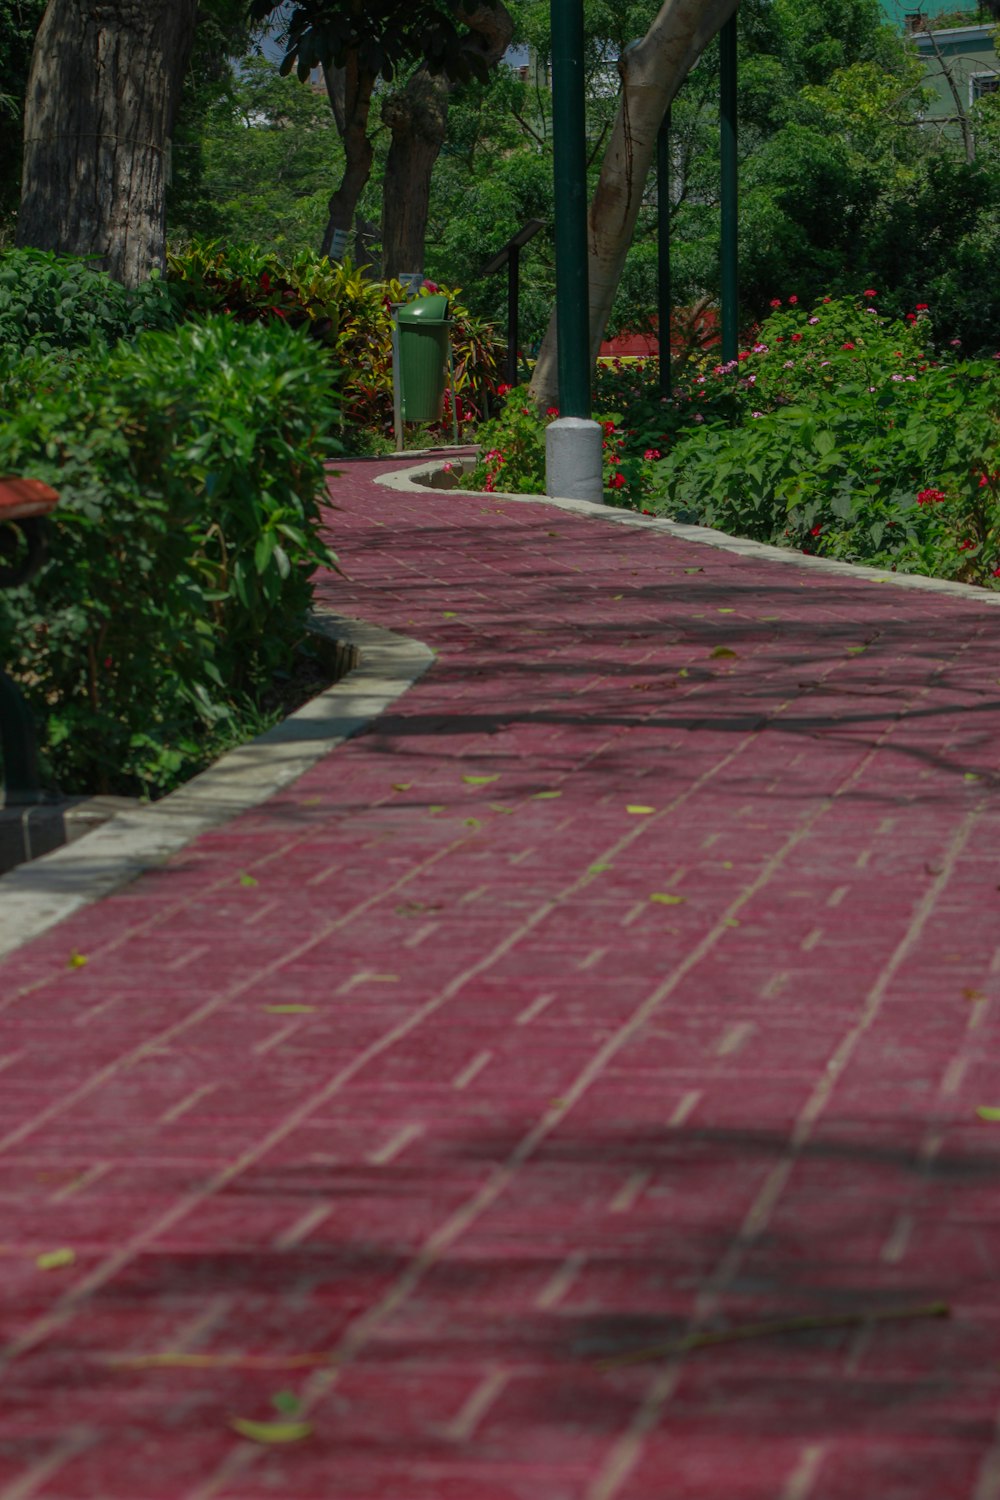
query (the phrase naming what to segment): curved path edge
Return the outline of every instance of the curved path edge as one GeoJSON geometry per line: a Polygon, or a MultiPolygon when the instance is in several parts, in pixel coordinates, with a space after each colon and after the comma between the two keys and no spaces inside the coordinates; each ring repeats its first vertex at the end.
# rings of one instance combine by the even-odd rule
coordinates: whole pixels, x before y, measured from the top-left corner
{"type": "Polygon", "coordinates": [[[417,681],[434,659],[434,652],[422,642],[318,607],[309,622],[316,632],[358,651],[359,663],[341,679],[270,730],[230,752],[180,788],[155,803],[119,815],[78,840],[0,877],[0,957],[24,945],[79,909],[93,903],[170,858],[200,834],[266,801],[340,744],[365,729],[417,681]]]}
{"type": "MultiPolygon", "coordinates": [[[[649,516],[597,502],[565,498],[494,491],[489,495],[490,500],[545,505],[580,516],[667,534],[681,540],[731,552],[752,560],[773,562],[906,588],[915,588],[1000,607],[1000,593],[974,585],[940,579],[917,574],[899,574],[861,564],[844,562],[795,551],[732,535],[712,528],[649,516]]],[[[404,493],[426,493],[431,487],[440,494],[443,487],[432,486],[431,479],[442,471],[442,459],[374,476],[373,483],[404,493]]],[[[483,492],[466,490],[456,486],[446,491],[457,498],[483,500],[483,492]]]]}

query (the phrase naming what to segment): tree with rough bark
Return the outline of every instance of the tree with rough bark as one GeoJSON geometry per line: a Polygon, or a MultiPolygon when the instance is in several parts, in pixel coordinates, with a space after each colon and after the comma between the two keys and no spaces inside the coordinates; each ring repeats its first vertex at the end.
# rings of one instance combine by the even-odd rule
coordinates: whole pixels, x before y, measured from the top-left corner
{"type": "Polygon", "coordinates": [[[24,161],[17,244],[83,256],[127,286],[137,285],[165,263],[165,202],[170,137],[195,30],[199,0],[48,0],[33,50],[24,111],[24,161]]]}
{"type": "MultiPolygon", "coordinates": [[[[458,80],[443,73],[433,73],[425,62],[413,73],[403,89],[386,96],[381,111],[383,122],[389,126],[391,137],[384,176],[382,229],[383,275],[390,276],[423,268],[432,174],[446,138],[450,98],[458,80]]],[[[477,72],[489,72],[500,62],[511,42],[515,24],[503,3],[477,3],[473,0],[458,10],[457,17],[469,30],[469,49],[479,53],[482,66],[477,72]]]]}
{"type": "MultiPolygon", "coordinates": [[[[449,83],[488,75],[495,42],[496,22],[486,23],[487,12],[503,11],[500,0],[337,0],[292,0],[291,10],[270,0],[251,0],[251,14],[262,22],[280,13],[284,22],[284,72],[295,68],[303,81],[317,68],[322,69],[331,107],[344,150],[344,165],[340,181],[330,200],[328,221],[320,252],[330,254],[338,238],[350,235],[361,194],[371,174],[374,154],[371,132],[373,100],[379,83],[391,83],[402,69],[416,66],[412,91],[399,93],[399,133],[406,134],[406,117],[432,141],[443,134],[440,118],[449,83]]],[[[431,169],[415,159],[416,183],[405,191],[412,201],[431,169]]],[[[418,210],[405,225],[407,255],[414,252],[413,226],[421,221],[418,210]]]]}
{"type": "MultiPolygon", "coordinates": [[[[655,156],[657,135],[665,113],[686,77],[714,36],[734,13],[739,0],[665,0],[643,38],[623,51],[617,64],[622,83],[618,111],[603,158],[599,179],[588,215],[589,324],[592,355],[595,362],[641,207],[644,187],[655,156]]],[[[558,396],[555,316],[554,312],[537,359],[531,385],[532,398],[543,407],[554,403],[558,396]]]]}

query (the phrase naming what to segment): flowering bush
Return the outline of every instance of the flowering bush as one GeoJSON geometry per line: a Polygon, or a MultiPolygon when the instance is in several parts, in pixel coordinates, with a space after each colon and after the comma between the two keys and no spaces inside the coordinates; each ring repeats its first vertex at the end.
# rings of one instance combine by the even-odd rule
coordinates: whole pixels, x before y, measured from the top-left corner
{"type": "Polygon", "coordinates": [[[922,304],[902,320],[888,320],[877,312],[877,290],[869,287],[858,300],[823,298],[811,312],[780,302],[734,361],[694,374],[669,407],[676,436],[653,470],[647,507],[655,512],[827,556],[994,586],[1000,559],[1000,512],[995,474],[1000,468],[1000,363],[996,360],[963,361],[959,349],[933,350],[930,309],[922,304]]]}
{"type": "MultiPolygon", "coordinates": [[[[512,388],[501,386],[498,393],[504,398],[501,410],[496,418],[480,427],[478,437],[482,452],[479,463],[465,481],[468,488],[511,493],[545,494],[545,428],[560,415],[555,406],[541,412],[534,406],[525,387],[512,388]]],[[[607,502],[621,506],[635,504],[643,490],[645,465],[629,450],[618,416],[608,414],[596,417],[603,429],[603,481],[607,502]]]]}

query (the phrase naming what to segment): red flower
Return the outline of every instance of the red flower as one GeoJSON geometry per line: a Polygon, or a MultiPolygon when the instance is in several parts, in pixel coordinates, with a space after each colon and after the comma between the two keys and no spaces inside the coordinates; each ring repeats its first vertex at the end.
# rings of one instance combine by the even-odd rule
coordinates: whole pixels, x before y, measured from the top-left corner
{"type": "Polygon", "coordinates": [[[609,487],[616,489],[623,487],[626,483],[625,476],[618,471],[610,476],[608,483],[609,487]]]}
{"type": "Polygon", "coordinates": [[[546,409],[546,415],[554,418],[559,416],[559,408],[557,407],[553,406],[546,409]]]}
{"type": "Polygon", "coordinates": [[[918,492],[917,499],[918,505],[923,505],[944,502],[947,498],[946,493],[939,489],[931,487],[918,492]]]}
{"type": "Polygon", "coordinates": [[[922,303],[920,304],[916,304],[916,310],[917,312],[929,310],[927,304],[922,303]]]}
{"type": "Polygon", "coordinates": [[[819,536],[822,532],[822,527],[816,524],[811,530],[810,534],[815,537],[815,536],[819,536]]]}
{"type": "Polygon", "coordinates": [[[780,308],[782,304],[780,299],[775,298],[770,301],[770,308],[775,309],[780,308]]]}
{"type": "Polygon", "coordinates": [[[866,289],[862,295],[867,298],[873,298],[877,296],[876,290],[872,289],[866,289]]]}
{"type": "Polygon", "coordinates": [[[974,540],[966,539],[959,543],[959,550],[963,551],[972,549],[975,545],[974,540]]]}
{"type": "Polygon", "coordinates": [[[644,460],[657,460],[661,458],[662,454],[660,450],[654,448],[650,448],[644,451],[644,460]]]}
{"type": "Polygon", "coordinates": [[[501,384],[497,387],[497,391],[496,393],[498,397],[502,397],[506,395],[511,391],[512,387],[510,384],[501,384]]]}
{"type": "Polygon", "coordinates": [[[842,350],[847,351],[853,351],[856,347],[853,342],[847,341],[841,346],[842,350]]]}
{"type": "Polygon", "coordinates": [[[798,342],[802,340],[802,337],[801,333],[795,333],[791,335],[791,342],[798,342]]]}
{"type": "Polygon", "coordinates": [[[789,305],[795,306],[798,302],[798,297],[795,295],[793,295],[788,298],[789,305]]]}

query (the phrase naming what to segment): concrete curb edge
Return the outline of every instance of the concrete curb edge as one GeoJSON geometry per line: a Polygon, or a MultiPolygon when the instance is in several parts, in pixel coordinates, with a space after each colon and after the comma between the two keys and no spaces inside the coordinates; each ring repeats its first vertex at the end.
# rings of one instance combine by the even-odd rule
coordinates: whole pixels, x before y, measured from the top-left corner
{"type": "Polygon", "coordinates": [[[360,662],[336,683],[263,735],[227,754],[183,786],[156,803],[119,815],[72,843],[0,877],[0,956],[8,954],[79,910],[166,861],[203,832],[257,806],[295,780],[336,747],[371,724],[421,676],[435,657],[424,643],[318,608],[310,621],[317,632],[357,650],[360,662]]]}

